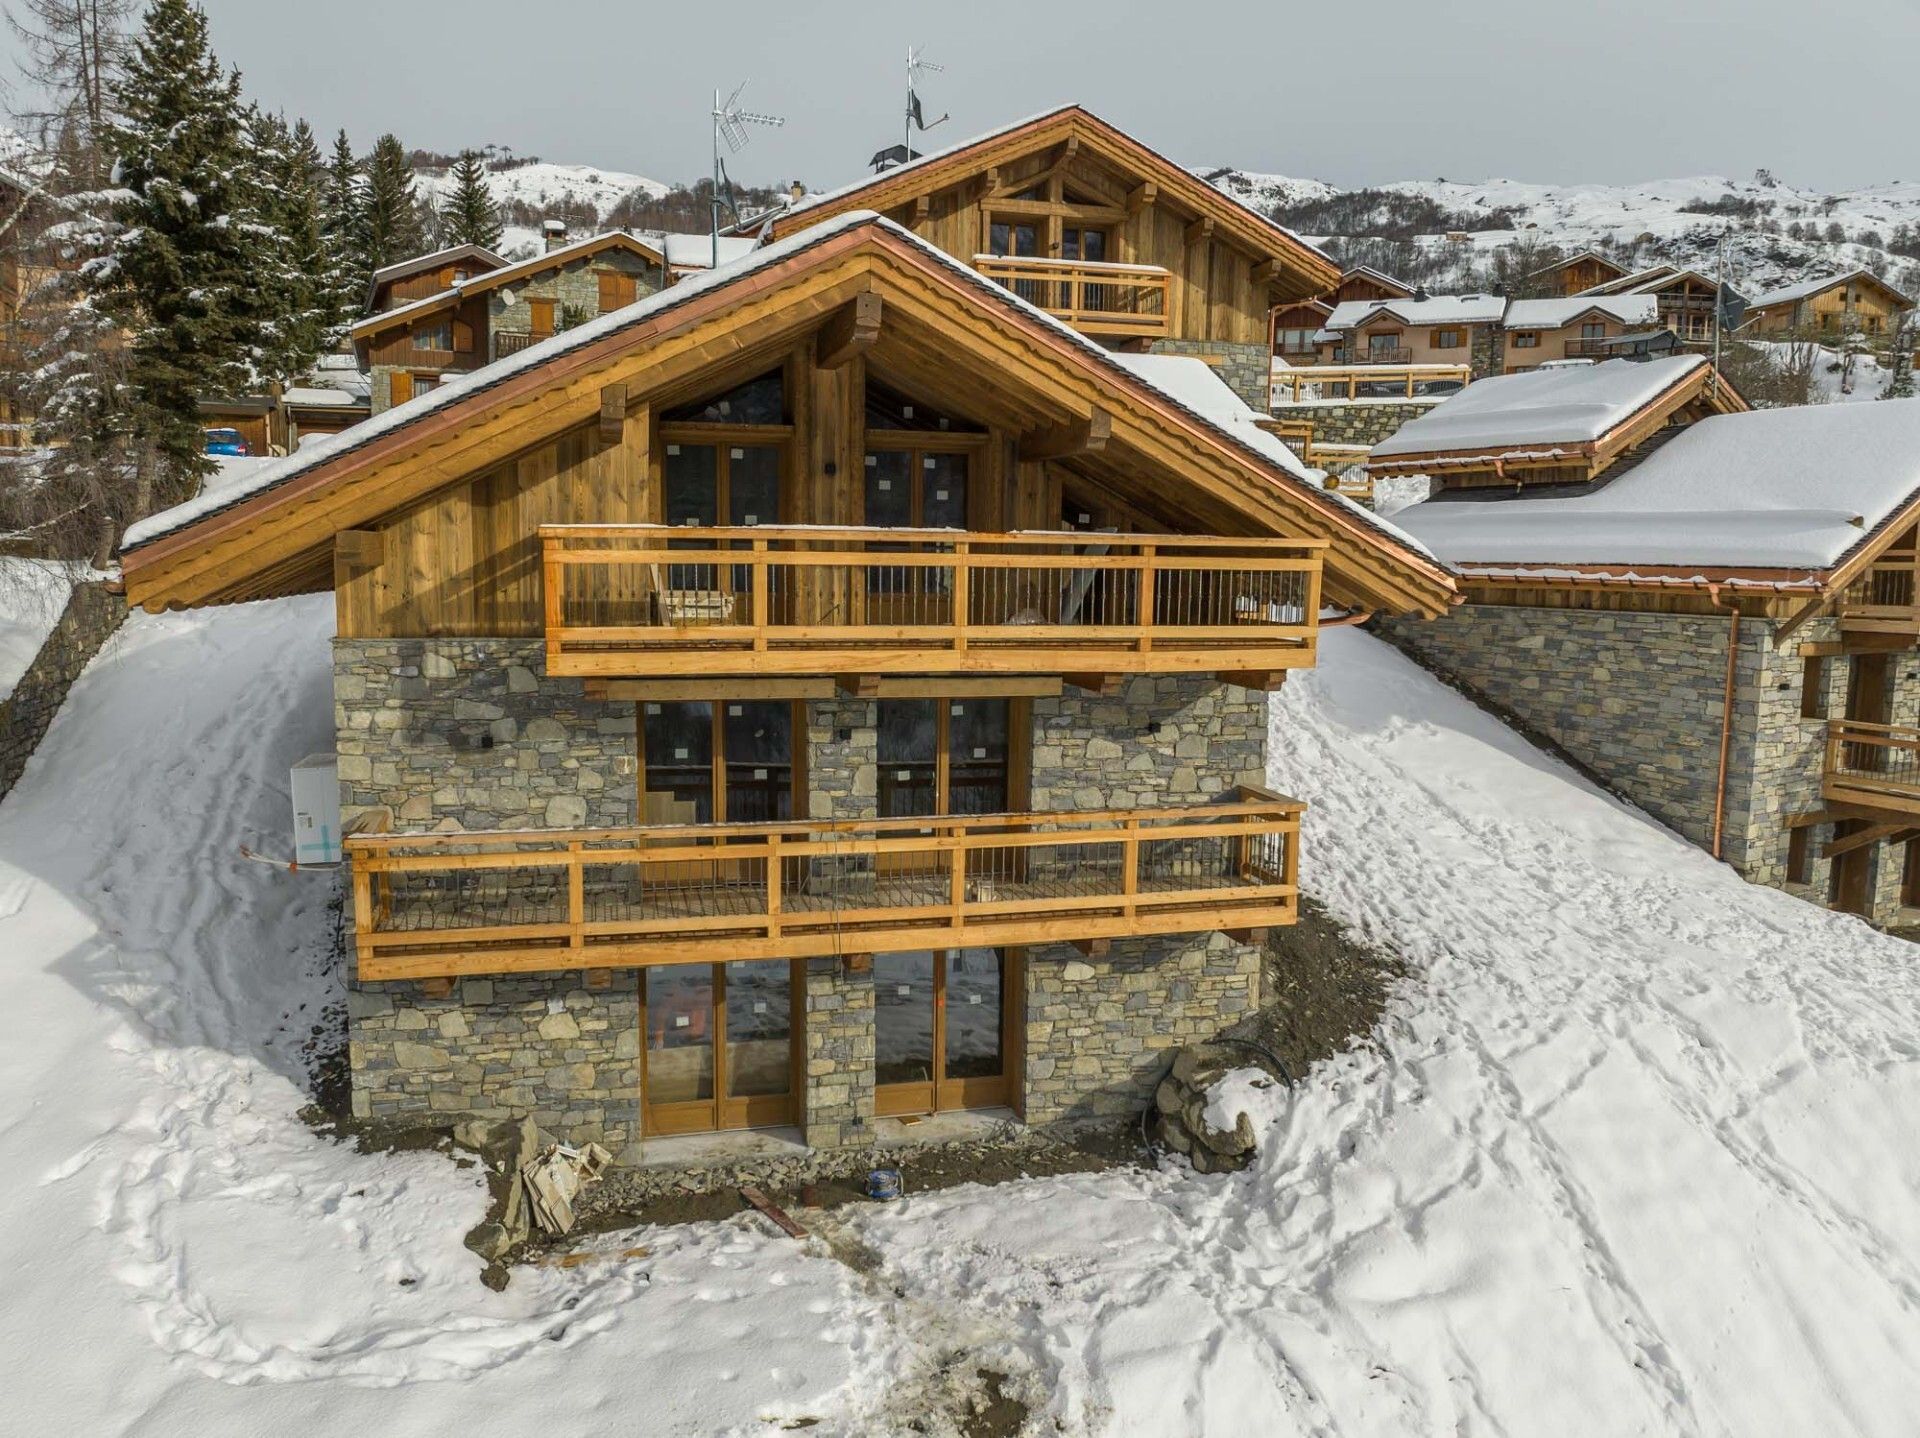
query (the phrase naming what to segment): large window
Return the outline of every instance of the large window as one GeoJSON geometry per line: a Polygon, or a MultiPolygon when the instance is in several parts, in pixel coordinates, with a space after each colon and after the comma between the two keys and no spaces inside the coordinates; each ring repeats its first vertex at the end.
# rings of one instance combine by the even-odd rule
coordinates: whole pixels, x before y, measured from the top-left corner
{"type": "Polygon", "coordinates": [[[1438,350],[1456,349],[1465,346],[1464,330],[1453,328],[1442,328],[1431,331],[1430,338],[1430,348],[1438,350]]]}
{"type": "Polygon", "coordinates": [[[450,352],[453,346],[451,324],[449,318],[443,317],[437,320],[424,323],[415,327],[412,332],[413,349],[440,352],[450,352]]]}
{"type": "Polygon", "coordinates": [[[1532,331],[1514,331],[1510,337],[1512,347],[1516,349],[1530,349],[1539,347],[1539,333],[1532,331]]]}
{"type": "Polygon", "coordinates": [[[799,798],[805,769],[796,735],[804,735],[804,721],[794,700],[681,700],[643,702],[640,727],[643,823],[784,823],[805,807],[799,798]]]}
{"type": "Polygon", "coordinates": [[[782,959],[660,966],[642,969],[641,1022],[643,1045],[643,1131],[658,1135],[781,1125],[795,1120],[797,1042],[800,1032],[793,995],[804,981],[799,963],[782,959]]]}
{"type": "Polygon", "coordinates": [[[1010,1101],[1010,1019],[1016,1008],[1005,1001],[1017,968],[1006,951],[990,948],[885,953],[874,956],[874,1046],[877,1112],[884,1116],[1003,1105],[1010,1101]]]}

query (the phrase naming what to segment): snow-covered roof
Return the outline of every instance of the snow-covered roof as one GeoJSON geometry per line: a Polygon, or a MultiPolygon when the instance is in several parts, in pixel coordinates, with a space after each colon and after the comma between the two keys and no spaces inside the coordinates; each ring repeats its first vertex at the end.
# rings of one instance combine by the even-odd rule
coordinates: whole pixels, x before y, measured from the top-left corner
{"type": "Polygon", "coordinates": [[[1749,303],[1749,310],[1756,310],[1794,303],[1810,298],[1831,289],[1856,280],[1863,280],[1899,297],[1903,303],[1912,304],[1912,299],[1867,269],[1856,269],[1845,273],[1819,278],[1765,292],[1753,298],[1749,303]]]}
{"type": "Polygon", "coordinates": [[[1536,450],[1557,445],[1576,446],[1593,442],[1708,364],[1704,356],[1683,354],[1640,363],[1617,359],[1594,365],[1535,370],[1484,379],[1469,385],[1372,448],[1370,460],[1443,452],[1503,452],[1518,448],[1536,450]]]}
{"type": "Polygon", "coordinates": [[[374,270],[371,277],[373,285],[393,280],[463,258],[477,259],[497,268],[508,264],[507,258],[476,244],[462,244],[445,248],[388,264],[374,270]]]}
{"type": "MultiPolygon", "coordinates": [[[[661,231],[642,231],[638,234],[662,252],[670,268],[677,270],[704,270],[712,267],[713,243],[711,234],[695,234],[661,231]]],[[[719,239],[719,259],[723,265],[742,258],[756,248],[758,239],[750,236],[721,235],[719,239]]]]}
{"type": "Polygon", "coordinates": [[[1508,304],[1504,321],[1506,329],[1549,330],[1565,327],[1591,312],[1597,311],[1625,324],[1647,324],[1657,319],[1657,297],[1650,295],[1631,294],[1593,297],[1581,296],[1558,298],[1514,300],[1508,304]]]}
{"type": "Polygon", "coordinates": [[[1595,261],[1614,270],[1617,274],[1625,269],[1618,262],[1592,248],[1587,248],[1529,272],[1527,277],[1566,270],[1579,263],[1590,260],[1595,261]]]}
{"type": "Polygon", "coordinates": [[[1134,382],[1143,383],[1259,461],[1285,481],[1301,485],[1322,502],[1338,508],[1404,550],[1431,560],[1430,552],[1408,534],[1345,497],[1319,487],[1312,474],[1278,439],[1241,418],[1254,413],[1234,396],[1235,411],[1219,396],[1224,384],[1202,385],[1189,369],[1128,364],[1154,357],[1117,355],[894,222],[870,211],[850,211],[754,250],[743,259],[689,277],[631,305],[596,318],[432,389],[323,441],[267,465],[241,483],[228,484],[137,522],[125,532],[123,554],[297,477],[570,352],[630,329],[825,242],[839,233],[865,225],[877,225],[968,282],[987,299],[1012,308],[1077,348],[1083,355],[1134,382]]]}
{"type": "Polygon", "coordinates": [[[1435,499],[1398,511],[1395,520],[1451,562],[1470,565],[1560,569],[1583,566],[1830,569],[1920,493],[1920,399],[1869,404],[1806,406],[1711,416],[1694,424],[1613,481],[1591,493],[1569,498],[1435,499]]]}
{"type": "Polygon", "coordinates": [[[369,402],[368,391],[351,392],[341,389],[292,386],[285,390],[283,397],[285,404],[318,407],[365,407],[369,402]]]}
{"type": "Polygon", "coordinates": [[[1505,311],[1506,301],[1501,295],[1437,295],[1424,300],[1398,299],[1379,301],[1346,301],[1336,306],[1325,323],[1328,330],[1350,330],[1380,315],[1389,315],[1409,325],[1498,323],[1505,311]]]}
{"type": "Polygon", "coordinates": [[[1413,286],[1386,272],[1366,264],[1357,264],[1344,271],[1340,278],[1342,285],[1353,278],[1362,278],[1394,288],[1406,295],[1411,295],[1414,290],[1413,286]]]}
{"type": "Polygon", "coordinates": [[[1313,473],[1276,435],[1259,426],[1260,415],[1221,379],[1215,368],[1191,356],[1114,353],[1111,358],[1177,403],[1233,434],[1241,443],[1260,452],[1267,460],[1303,481],[1311,482],[1313,473]]]}

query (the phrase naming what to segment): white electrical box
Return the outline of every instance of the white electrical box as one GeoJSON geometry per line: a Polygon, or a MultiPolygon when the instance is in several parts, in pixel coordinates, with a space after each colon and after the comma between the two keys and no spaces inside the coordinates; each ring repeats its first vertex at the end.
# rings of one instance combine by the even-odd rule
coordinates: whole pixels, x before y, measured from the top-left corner
{"type": "Polygon", "coordinates": [[[290,782],[295,860],[301,864],[339,863],[343,858],[340,811],[340,795],[335,755],[318,752],[299,761],[290,770],[290,782]]]}

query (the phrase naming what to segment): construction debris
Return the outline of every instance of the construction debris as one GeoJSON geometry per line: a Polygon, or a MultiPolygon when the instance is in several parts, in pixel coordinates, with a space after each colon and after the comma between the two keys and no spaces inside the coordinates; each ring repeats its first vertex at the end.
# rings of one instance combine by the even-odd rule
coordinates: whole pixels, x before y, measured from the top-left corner
{"type": "Polygon", "coordinates": [[[741,1198],[772,1221],[791,1237],[804,1239],[808,1231],[777,1205],[760,1188],[749,1186],[739,1189],[741,1198]]]}
{"type": "Polygon", "coordinates": [[[612,1154],[594,1142],[579,1148],[556,1142],[519,1171],[533,1221],[548,1235],[561,1235],[570,1231],[575,1221],[573,1200],[582,1188],[599,1181],[612,1161],[612,1154]]]}

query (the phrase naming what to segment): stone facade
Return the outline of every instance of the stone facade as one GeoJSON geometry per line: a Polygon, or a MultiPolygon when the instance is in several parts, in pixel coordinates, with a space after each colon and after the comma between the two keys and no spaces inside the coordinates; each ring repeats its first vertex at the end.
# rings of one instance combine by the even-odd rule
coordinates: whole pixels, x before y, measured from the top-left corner
{"type": "Polygon", "coordinates": [[[1388,399],[1332,400],[1276,404],[1272,411],[1274,419],[1309,422],[1314,426],[1313,439],[1318,443],[1354,444],[1371,446],[1381,442],[1440,403],[1444,397],[1421,399],[1388,399]]]}
{"type": "MultiPolygon", "coordinates": [[[[637,792],[633,704],[588,701],[580,683],[546,678],[537,640],[337,640],[335,692],[344,817],[386,808],[400,830],[613,826],[633,823],[637,792]]],[[[349,1050],[358,1117],[448,1123],[459,1116],[507,1117],[530,1111],[546,1130],[570,1141],[595,1140],[627,1158],[637,1154],[640,1086],[638,977],[625,971],[606,988],[587,988],[580,973],[462,981],[443,999],[405,982],[350,987],[349,1050]]],[[[1015,1077],[1031,1124],[1114,1118],[1143,1105],[1167,1049],[1205,1038],[1240,1018],[1258,999],[1258,951],[1213,933],[1119,941],[1097,959],[1066,945],[1037,946],[1008,971],[1026,978],[1006,993],[1025,1066],[1015,1077]]],[[[1010,744],[1030,747],[1030,806],[1040,810],[1089,810],[1204,801],[1265,780],[1266,697],[1197,677],[1138,677],[1113,698],[1076,692],[1030,701],[1031,731],[1010,734],[1010,744]]],[[[872,968],[837,958],[808,959],[796,1006],[805,1014],[800,1122],[808,1145],[827,1150],[873,1141],[875,1012],[872,968]]],[[[806,704],[808,811],[815,818],[865,818],[878,811],[877,712],[873,701],[840,697],[806,704]]]]}
{"type": "MultiPolygon", "coordinates": [[[[1438,621],[1381,620],[1382,635],[1563,749],[1597,776],[1697,845],[1712,846],[1726,686],[1730,622],[1727,617],[1465,605],[1438,621]]],[[[1740,624],[1722,827],[1722,856],[1744,877],[1826,903],[1831,865],[1819,854],[1833,834],[1829,825],[1814,831],[1809,882],[1788,881],[1789,817],[1820,809],[1827,720],[1802,716],[1804,667],[1799,645],[1838,637],[1831,619],[1809,624],[1783,649],[1774,646],[1774,623],[1746,617],[1740,624]]],[[[1877,844],[1872,852],[1870,919],[1888,923],[1898,917],[1903,852],[1877,844]]],[[[1893,723],[1920,723],[1920,678],[1909,656],[1894,656],[1890,669],[1893,723]]],[[[1845,714],[1847,663],[1835,659],[1822,666],[1826,715],[1845,714]]]]}
{"type": "Polygon", "coordinates": [[[543,643],[537,639],[335,640],[336,740],[344,824],[372,809],[388,809],[398,830],[548,827],[612,827],[636,823],[636,721],[633,704],[587,700],[582,681],[546,678],[543,643]]]}
{"type": "Polygon", "coordinates": [[[51,631],[7,698],[0,700],[0,799],[9,792],[47,731],[75,680],[127,616],[126,604],[108,592],[100,582],[76,583],[51,631]]]}
{"type": "Polygon", "coordinates": [[[1469,363],[1471,378],[1476,380],[1503,373],[1506,342],[1505,330],[1496,324],[1472,327],[1469,363]]]}
{"type": "Polygon", "coordinates": [[[1162,339],[1151,342],[1150,353],[1202,357],[1214,361],[1215,373],[1257,413],[1265,414],[1271,399],[1271,352],[1264,343],[1244,344],[1217,341],[1174,339],[1162,339]]]}

